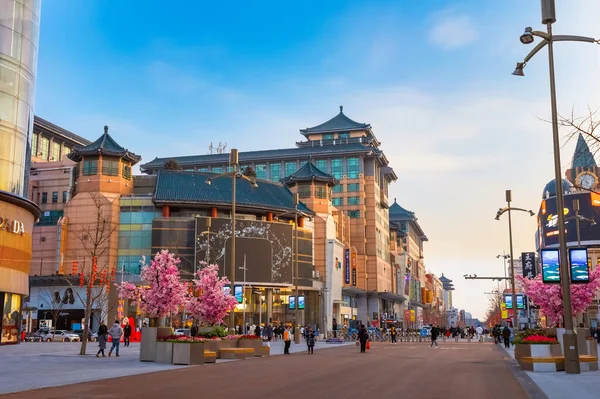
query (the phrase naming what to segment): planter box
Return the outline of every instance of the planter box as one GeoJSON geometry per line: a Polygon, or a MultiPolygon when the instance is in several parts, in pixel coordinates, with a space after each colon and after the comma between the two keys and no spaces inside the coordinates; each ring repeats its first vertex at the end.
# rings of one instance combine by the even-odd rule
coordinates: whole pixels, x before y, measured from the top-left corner
{"type": "Polygon", "coordinates": [[[173,364],[173,348],[174,344],[170,342],[156,342],[156,363],[169,364],[173,364]]]}
{"type": "Polygon", "coordinates": [[[156,362],[156,355],[157,351],[156,346],[156,339],[159,338],[171,335],[173,330],[169,327],[143,327],[142,329],[140,349],[140,361],[152,362],[156,362]]]}
{"type": "Polygon", "coordinates": [[[557,371],[564,370],[564,358],[561,362],[543,361],[562,356],[560,344],[546,345],[517,344],[515,347],[515,358],[521,367],[523,369],[529,371],[557,371]],[[540,362],[524,361],[524,358],[541,358],[540,362]]]}
{"type": "Polygon", "coordinates": [[[241,348],[253,348],[254,350],[254,356],[263,356],[264,352],[263,347],[263,343],[261,339],[239,339],[238,342],[238,347],[241,348]]]}
{"type": "Polygon", "coordinates": [[[172,363],[179,365],[200,365],[204,364],[204,343],[178,343],[173,345],[172,352],[172,363]]]}
{"type": "Polygon", "coordinates": [[[222,358],[221,357],[220,350],[223,348],[230,348],[237,347],[237,341],[231,340],[207,340],[204,344],[205,350],[207,350],[212,351],[216,353],[218,359],[222,358]]]}

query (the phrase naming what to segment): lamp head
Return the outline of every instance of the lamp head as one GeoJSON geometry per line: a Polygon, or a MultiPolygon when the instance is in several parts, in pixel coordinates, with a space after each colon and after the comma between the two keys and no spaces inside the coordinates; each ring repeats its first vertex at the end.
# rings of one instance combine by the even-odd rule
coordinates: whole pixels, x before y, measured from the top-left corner
{"type": "Polygon", "coordinates": [[[532,210],[529,210],[530,217],[531,215],[532,217],[536,215],[535,214],[532,210]]]}
{"type": "Polygon", "coordinates": [[[206,179],[205,182],[207,185],[211,185],[211,180],[210,179],[206,179]]]}
{"type": "Polygon", "coordinates": [[[524,32],[520,37],[520,39],[521,43],[525,44],[529,44],[533,43],[534,39],[532,32],[532,28],[530,27],[526,27],[524,32]]]}
{"type": "Polygon", "coordinates": [[[259,185],[255,182],[257,181],[252,181],[251,186],[253,188],[257,188],[258,186],[259,185]]]}
{"type": "Polygon", "coordinates": [[[518,62],[515,69],[512,74],[512,75],[517,76],[524,76],[524,74],[523,70],[526,65],[526,63],[522,62],[518,62]]]}

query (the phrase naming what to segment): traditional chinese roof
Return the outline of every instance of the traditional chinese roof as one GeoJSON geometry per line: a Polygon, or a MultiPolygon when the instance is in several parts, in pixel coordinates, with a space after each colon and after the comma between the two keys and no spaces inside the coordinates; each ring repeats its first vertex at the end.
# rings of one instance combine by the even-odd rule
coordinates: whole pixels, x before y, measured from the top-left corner
{"type": "Polygon", "coordinates": [[[597,167],[597,164],[592,153],[589,148],[589,147],[582,134],[580,132],[577,142],[575,150],[573,155],[572,162],[572,169],[580,168],[583,169],[589,169],[597,167]]]}
{"type": "Polygon", "coordinates": [[[370,129],[372,125],[365,123],[359,123],[347,117],[343,112],[343,106],[340,106],[340,111],[338,115],[327,121],[319,125],[312,127],[300,130],[301,134],[306,135],[318,133],[322,133],[345,132],[370,129]]]}
{"type": "Polygon", "coordinates": [[[106,156],[113,156],[123,158],[134,163],[140,162],[141,157],[129,151],[120,145],[112,138],[108,132],[108,126],[105,126],[103,135],[95,141],[85,146],[74,148],[72,152],[67,156],[72,160],[76,162],[80,161],[83,156],[101,155],[106,156]]]}
{"type": "Polygon", "coordinates": [[[300,169],[293,174],[283,179],[283,183],[288,186],[290,186],[298,182],[319,182],[326,183],[331,186],[339,185],[339,181],[331,175],[328,174],[322,171],[318,168],[310,160],[303,165],[300,169]]]}
{"type": "Polygon", "coordinates": [[[389,221],[390,227],[398,231],[405,233],[400,227],[403,221],[409,222],[414,229],[418,236],[424,241],[428,241],[428,239],[424,232],[420,226],[414,212],[409,211],[402,207],[397,203],[396,198],[394,198],[394,202],[389,208],[389,221]]]}
{"type": "MultiPolygon", "coordinates": [[[[154,204],[171,204],[215,206],[231,207],[232,197],[232,176],[203,172],[161,170],[158,174],[153,200],[154,204]],[[210,184],[206,183],[210,179],[210,184]]],[[[259,210],[266,212],[294,212],[293,194],[285,185],[265,180],[256,180],[257,187],[253,187],[253,183],[243,178],[238,178],[236,186],[236,207],[240,209],[259,210]]],[[[303,202],[298,207],[299,212],[312,217],[315,213],[307,207],[303,202]]]]}
{"type": "Polygon", "coordinates": [[[34,116],[34,128],[38,128],[42,130],[50,132],[62,137],[78,145],[87,145],[91,143],[90,141],[67,130],[44,119],[38,116],[34,116]]]}

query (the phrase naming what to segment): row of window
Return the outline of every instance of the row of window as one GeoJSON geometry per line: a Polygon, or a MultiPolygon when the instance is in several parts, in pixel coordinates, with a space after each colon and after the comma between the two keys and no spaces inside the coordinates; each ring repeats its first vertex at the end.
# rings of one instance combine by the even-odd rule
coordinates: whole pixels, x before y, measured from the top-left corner
{"type": "Polygon", "coordinates": [[[60,211],[46,211],[42,212],[38,222],[35,224],[38,226],[53,226],[57,225],[58,221],[63,215],[64,214],[62,210],[60,211]]]}
{"type": "Polygon", "coordinates": [[[58,161],[71,152],[71,148],[67,147],[61,146],[61,143],[55,142],[51,143],[49,138],[36,134],[34,134],[32,138],[32,155],[43,159],[47,161],[58,161]]]}
{"type": "MultiPolygon", "coordinates": [[[[120,162],[117,160],[113,160],[103,159],[102,166],[102,175],[109,176],[119,176],[119,168],[120,162]]],[[[85,160],[83,163],[83,167],[82,174],[85,176],[95,175],[98,174],[98,160],[85,160]]],[[[131,166],[126,165],[122,165],[122,177],[130,181],[132,175],[131,172],[131,166]]]]}
{"type": "MultiPolygon", "coordinates": [[[[48,192],[38,192],[37,194],[37,198],[36,203],[39,204],[47,204],[48,202],[48,192]]],[[[58,203],[59,196],[59,192],[52,192],[51,195],[51,203],[58,203]]],[[[62,194],[62,203],[66,203],[67,201],[67,191],[63,191],[62,194]]]]}
{"type": "MultiPolygon", "coordinates": [[[[336,134],[334,133],[326,133],[328,134],[323,134],[321,140],[333,140],[336,138],[335,136],[336,134]]],[[[337,133],[337,137],[339,139],[345,139],[350,138],[350,133],[348,132],[344,132],[340,133],[337,133]]]]}
{"type": "MultiPolygon", "coordinates": [[[[347,197],[346,200],[346,205],[359,205],[360,203],[360,197],[356,196],[352,197],[347,197]]],[[[332,205],[337,206],[344,205],[344,197],[339,197],[335,198],[332,198],[332,205]]]]}

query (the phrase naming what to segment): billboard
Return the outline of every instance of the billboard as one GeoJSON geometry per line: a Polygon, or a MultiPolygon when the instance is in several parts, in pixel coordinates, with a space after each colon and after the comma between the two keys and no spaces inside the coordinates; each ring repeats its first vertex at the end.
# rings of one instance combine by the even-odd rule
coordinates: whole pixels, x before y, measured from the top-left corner
{"type": "MultiPolygon", "coordinates": [[[[513,309],[512,302],[512,294],[504,294],[504,303],[500,306],[505,308],[506,309],[513,309]]],[[[516,294],[516,297],[517,309],[525,309],[525,295],[523,294],[516,294]]]]}
{"type": "Polygon", "coordinates": [[[239,285],[235,285],[237,286],[234,286],[234,295],[238,303],[242,303],[243,301],[243,287],[239,285]]]}
{"type": "Polygon", "coordinates": [[[561,279],[560,278],[560,267],[559,250],[551,249],[541,249],[542,274],[543,282],[546,283],[559,283],[561,279]]]}
{"type": "Polygon", "coordinates": [[[295,296],[289,296],[289,309],[295,309],[295,306],[296,300],[295,296]]]}
{"type": "Polygon", "coordinates": [[[298,309],[304,309],[305,307],[305,297],[303,296],[298,296],[298,309]]]}
{"type": "Polygon", "coordinates": [[[590,280],[589,268],[588,263],[588,254],[586,248],[573,248],[569,250],[570,272],[571,283],[588,283],[590,280]]]}
{"type": "MultiPolygon", "coordinates": [[[[600,220],[600,197],[593,193],[572,193],[564,196],[564,208],[566,235],[567,242],[577,242],[576,216],[573,207],[573,200],[579,200],[579,215],[589,219],[600,220]]],[[[539,225],[541,229],[540,239],[542,248],[550,246],[558,246],[557,212],[556,209],[556,196],[542,201],[539,213],[539,225]]],[[[580,233],[580,241],[584,242],[588,245],[593,243],[600,244],[600,223],[593,225],[589,222],[581,221],[579,229],[580,233]]]]}
{"type": "MultiPolygon", "coordinates": [[[[245,281],[245,285],[293,285],[293,225],[286,223],[270,222],[255,220],[243,220],[236,220],[235,283],[241,284],[245,281]]],[[[232,242],[231,237],[231,219],[221,218],[211,218],[210,230],[206,225],[207,218],[198,217],[196,221],[196,258],[198,262],[208,259],[209,263],[219,265],[219,275],[230,278],[232,242]]],[[[299,235],[299,265],[300,280],[304,277],[312,278],[312,246],[306,249],[304,244],[305,238],[299,235]]]]}

